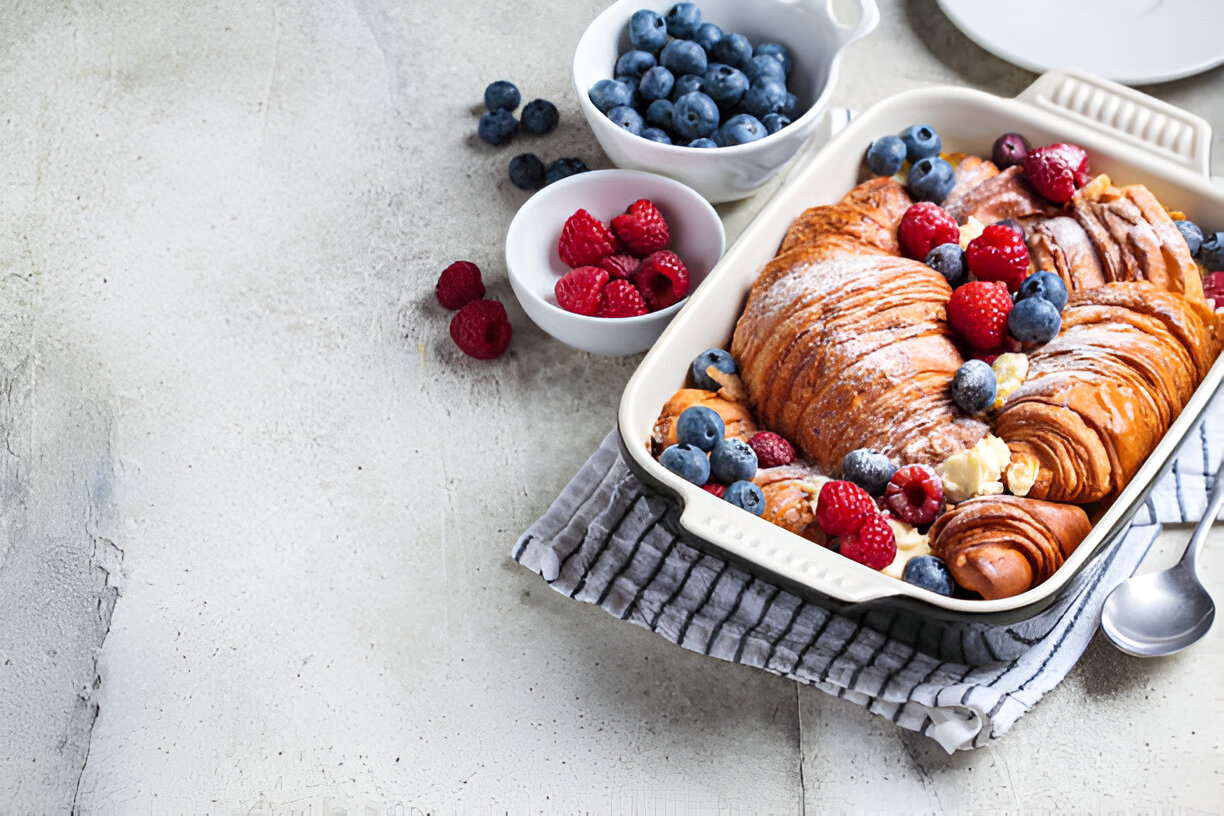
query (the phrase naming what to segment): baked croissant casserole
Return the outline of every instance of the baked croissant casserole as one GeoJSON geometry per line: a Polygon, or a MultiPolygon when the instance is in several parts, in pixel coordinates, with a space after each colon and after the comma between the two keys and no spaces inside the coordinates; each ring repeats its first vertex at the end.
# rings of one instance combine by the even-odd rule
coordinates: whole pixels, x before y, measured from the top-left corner
{"type": "Polygon", "coordinates": [[[1082,149],[1059,143],[1034,150],[1005,169],[985,158],[955,154],[921,159],[932,176],[947,164],[940,190],[888,170],[859,184],[836,203],[814,206],[796,216],[773,258],[759,270],[719,365],[701,370],[660,410],[651,451],[668,468],[797,535],[868,566],[944,594],[991,599],[1016,596],[1046,581],[1088,534],[1097,517],[1132,479],[1206,377],[1224,344],[1224,312],[1204,288],[1203,272],[1182,229],[1183,215],[1172,213],[1143,185],[1116,186],[1107,175],[1091,176],[1082,149]],[[695,451],[692,428],[714,421],[723,440],[695,451]]]}

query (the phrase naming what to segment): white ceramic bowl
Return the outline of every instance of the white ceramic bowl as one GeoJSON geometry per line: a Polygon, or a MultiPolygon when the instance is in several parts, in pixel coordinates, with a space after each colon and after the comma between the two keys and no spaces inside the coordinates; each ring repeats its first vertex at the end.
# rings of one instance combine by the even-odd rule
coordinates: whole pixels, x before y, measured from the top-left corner
{"type": "Polygon", "coordinates": [[[579,104],[603,150],[617,167],[653,171],[686,183],[714,203],[744,198],[761,187],[794,156],[817,128],[836,78],[840,55],[845,46],[871,31],[880,19],[874,0],[858,0],[859,18],[855,25],[843,26],[835,18],[830,0],[701,0],[702,20],[717,24],[726,33],[742,33],[755,45],[765,41],[779,42],[791,52],[793,66],[787,88],[797,96],[802,114],[776,133],[750,144],[706,149],[660,144],[627,132],[602,114],[589,99],[588,91],[598,80],[611,78],[618,55],[631,48],[627,23],[637,9],[650,8],[664,15],[675,0],[618,0],[591,23],[576,46],[572,75],[579,104]]]}
{"type": "Polygon", "coordinates": [[[577,174],[552,183],[532,195],[517,212],[509,227],[506,240],[506,260],[510,283],[524,311],[545,332],[577,349],[616,357],[645,351],[651,347],[688,298],[659,311],[632,318],[602,318],[575,314],[559,307],[554,293],[556,281],[570,269],[558,255],[558,242],[564,222],[580,208],[607,224],[635,201],[645,197],[655,204],[668,224],[671,241],[669,248],[681,258],[690,272],[690,294],[700,285],[721,257],[725,247],[725,232],[720,218],[711,205],[694,190],[670,178],[644,172],[624,170],[600,170],[577,174]]]}

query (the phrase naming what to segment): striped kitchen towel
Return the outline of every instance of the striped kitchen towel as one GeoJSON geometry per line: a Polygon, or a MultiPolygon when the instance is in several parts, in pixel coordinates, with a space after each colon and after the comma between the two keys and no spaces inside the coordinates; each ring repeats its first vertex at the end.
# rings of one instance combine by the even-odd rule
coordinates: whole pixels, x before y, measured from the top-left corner
{"type": "Polygon", "coordinates": [[[623,463],[614,430],[547,510],[516,542],[511,556],[564,595],[593,604],[691,650],[782,675],[859,704],[903,727],[932,737],[948,751],[979,747],[1000,736],[1068,674],[1097,629],[1101,605],[1112,588],[1132,573],[1148,551],[1163,522],[1197,522],[1224,449],[1224,389],[1216,394],[1198,425],[1192,429],[1169,470],[1126,531],[1075,577],[1053,607],[1019,624],[954,628],[896,613],[876,612],[859,620],[830,611],[708,552],[680,528],[675,503],[646,489],[623,463]]]}

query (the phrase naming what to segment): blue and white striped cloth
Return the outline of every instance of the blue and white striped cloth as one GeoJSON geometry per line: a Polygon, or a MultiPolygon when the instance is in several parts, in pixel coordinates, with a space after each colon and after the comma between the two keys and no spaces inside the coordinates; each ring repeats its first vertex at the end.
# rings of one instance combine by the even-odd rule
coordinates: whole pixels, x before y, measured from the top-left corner
{"type": "MultiPolygon", "coordinates": [[[[773,672],[856,703],[904,728],[930,736],[949,751],[981,746],[1000,736],[1067,675],[1096,631],[1104,598],[1143,560],[1163,523],[1196,522],[1204,511],[1207,493],[1224,450],[1224,390],[1219,391],[1186,439],[1169,471],[1125,530],[1070,583],[1056,605],[1023,623],[962,629],[959,644],[933,643],[922,649],[924,623],[892,612],[856,621],[821,607],[705,551],[677,525],[678,509],[668,500],[648,491],[624,464],[613,431],[545,513],[516,542],[511,557],[542,577],[553,589],[579,601],[589,602],[695,652],[773,672]]],[[[931,638],[946,637],[946,631],[932,631],[931,638]]]]}

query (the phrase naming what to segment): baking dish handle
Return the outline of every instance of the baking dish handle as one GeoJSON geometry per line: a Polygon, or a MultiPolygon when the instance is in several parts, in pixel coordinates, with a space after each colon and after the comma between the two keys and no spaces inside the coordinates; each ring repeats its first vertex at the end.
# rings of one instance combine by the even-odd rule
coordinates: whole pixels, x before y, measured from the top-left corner
{"type": "Polygon", "coordinates": [[[851,25],[840,25],[834,12],[834,0],[825,0],[826,10],[830,20],[834,21],[834,36],[837,48],[839,49],[871,32],[878,25],[880,18],[879,12],[875,0],[857,0],[859,11],[858,21],[851,25]]]}
{"type": "Polygon", "coordinates": [[[774,571],[777,578],[813,588],[841,602],[857,604],[896,596],[895,579],[865,569],[862,576],[856,575],[857,569],[847,569],[844,558],[813,543],[809,555],[787,555],[768,551],[773,545],[755,535],[751,529],[756,523],[768,525],[769,530],[776,532],[778,528],[771,523],[747,514],[737,508],[732,512],[708,512],[701,501],[686,502],[680,516],[680,526],[707,543],[724,542],[716,547],[733,559],[738,558],[748,562],[779,564],[781,569],[774,571]]]}
{"type": "Polygon", "coordinates": [[[1084,72],[1060,69],[1045,73],[1018,95],[1017,99],[1125,141],[1205,176],[1210,176],[1210,127],[1206,121],[1181,109],[1128,87],[1084,72]]]}

